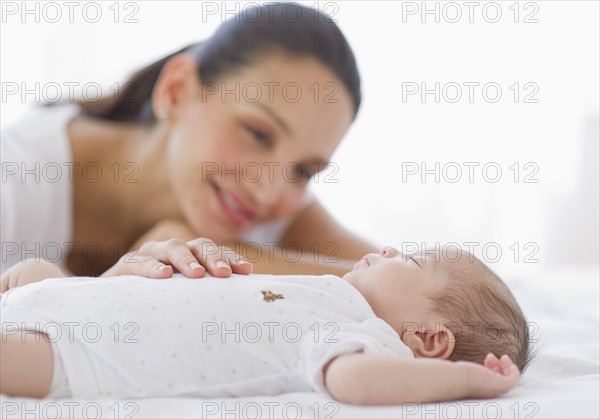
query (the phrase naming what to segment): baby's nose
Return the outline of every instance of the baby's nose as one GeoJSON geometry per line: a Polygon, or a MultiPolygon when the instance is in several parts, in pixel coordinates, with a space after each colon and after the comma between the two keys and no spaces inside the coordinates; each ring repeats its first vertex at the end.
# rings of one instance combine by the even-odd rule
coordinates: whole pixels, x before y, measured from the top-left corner
{"type": "Polygon", "coordinates": [[[397,249],[391,246],[386,246],[382,249],[381,254],[384,257],[390,258],[395,257],[398,253],[397,249]]]}

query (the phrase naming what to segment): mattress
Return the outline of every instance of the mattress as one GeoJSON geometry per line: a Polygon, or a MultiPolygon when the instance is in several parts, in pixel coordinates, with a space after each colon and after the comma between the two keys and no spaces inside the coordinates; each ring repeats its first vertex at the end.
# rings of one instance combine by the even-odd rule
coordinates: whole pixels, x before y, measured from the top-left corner
{"type": "Polygon", "coordinates": [[[6,418],[209,418],[373,418],[600,418],[600,367],[599,272],[597,266],[585,269],[568,269],[538,272],[530,274],[505,278],[522,307],[529,323],[532,341],[537,354],[523,376],[520,386],[502,397],[488,400],[463,400],[444,403],[406,404],[402,406],[372,407],[355,406],[338,403],[321,393],[291,393],[273,397],[228,398],[220,399],[163,398],[128,400],[116,399],[98,399],[40,400],[2,396],[0,417],[6,418]]]}

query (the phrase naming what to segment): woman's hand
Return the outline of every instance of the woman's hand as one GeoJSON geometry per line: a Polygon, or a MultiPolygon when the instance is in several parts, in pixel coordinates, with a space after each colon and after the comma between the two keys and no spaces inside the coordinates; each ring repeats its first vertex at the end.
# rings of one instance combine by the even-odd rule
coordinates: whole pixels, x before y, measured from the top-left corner
{"type": "Polygon", "coordinates": [[[483,366],[474,362],[458,361],[457,364],[461,364],[466,374],[468,393],[467,397],[484,398],[494,398],[509,391],[518,385],[520,378],[520,372],[518,368],[512,361],[509,356],[504,353],[499,360],[494,354],[490,353],[486,357],[483,366]]]}
{"type": "Polygon", "coordinates": [[[206,238],[198,238],[187,242],[180,239],[172,239],[165,241],[148,241],[143,244],[138,251],[133,251],[122,256],[116,264],[102,275],[102,277],[126,275],[136,275],[159,279],[171,278],[175,269],[190,278],[202,278],[207,270],[213,277],[228,277],[233,273],[246,275],[252,272],[253,265],[226,246],[220,246],[206,238]]]}
{"type": "Polygon", "coordinates": [[[3,293],[11,289],[50,278],[64,277],[63,272],[53,264],[44,260],[37,259],[29,259],[22,262],[17,263],[4,273],[0,279],[0,293],[3,293]]]}

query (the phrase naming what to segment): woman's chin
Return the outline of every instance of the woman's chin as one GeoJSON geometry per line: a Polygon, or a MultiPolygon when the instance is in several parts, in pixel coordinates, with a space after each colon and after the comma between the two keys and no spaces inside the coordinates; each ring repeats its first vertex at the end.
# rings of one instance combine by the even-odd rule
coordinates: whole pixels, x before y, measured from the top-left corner
{"type": "Polygon", "coordinates": [[[195,230],[201,232],[201,236],[200,234],[199,237],[204,237],[218,243],[229,242],[233,242],[238,240],[241,232],[233,226],[228,226],[224,225],[217,221],[216,220],[213,224],[202,223],[198,223],[199,227],[195,230]]]}

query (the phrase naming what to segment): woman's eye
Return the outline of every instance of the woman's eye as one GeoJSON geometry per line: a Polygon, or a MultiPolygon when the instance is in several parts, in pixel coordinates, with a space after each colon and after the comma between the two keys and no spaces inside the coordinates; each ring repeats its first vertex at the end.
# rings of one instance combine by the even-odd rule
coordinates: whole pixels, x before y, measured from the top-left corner
{"type": "Polygon", "coordinates": [[[311,178],[313,174],[312,173],[312,172],[305,167],[301,165],[300,170],[300,174],[301,174],[303,178],[307,179],[307,180],[311,178]]]}
{"type": "Polygon", "coordinates": [[[310,170],[305,167],[301,165],[298,165],[296,169],[300,176],[306,180],[310,180],[312,178],[313,174],[310,170]]]}
{"type": "Polygon", "coordinates": [[[251,127],[247,127],[247,129],[256,141],[268,145],[271,143],[269,136],[262,131],[251,127]]]}

